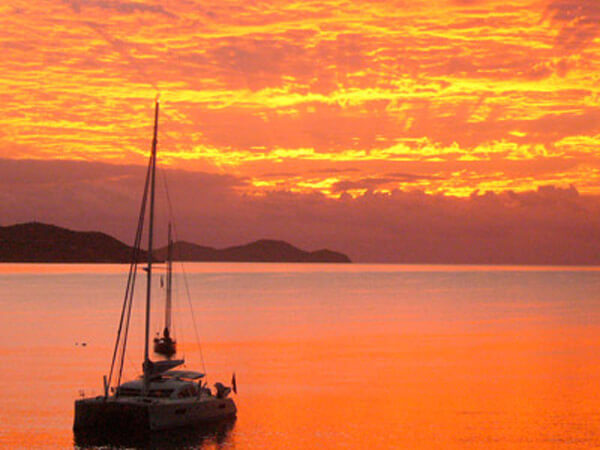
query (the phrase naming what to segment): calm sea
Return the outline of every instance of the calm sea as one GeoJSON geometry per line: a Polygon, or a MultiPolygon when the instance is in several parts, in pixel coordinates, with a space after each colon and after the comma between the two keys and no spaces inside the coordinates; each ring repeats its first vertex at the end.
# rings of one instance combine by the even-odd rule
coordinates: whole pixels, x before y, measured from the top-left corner
{"type": "MultiPolygon", "coordinates": [[[[202,430],[157,434],[129,445],[199,448],[397,448],[442,449],[600,448],[600,269],[523,267],[281,264],[220,264],[186,264],[192,309],[181,276],[176,279],[175,332],[189,369],[203,370],[203,359],[209,382],[229,381],[236,372],[238,416],[236,422],[202,430]],[[197,341],[191,317],[195,316],[201,347],[197,341]]],[[[72,436],[73,401],[81,395],[100,395],[103,375],[108,370],[126,279],[126,265],[0,265],[0,446],[15,448],[65,448],[103,443],[72,436]]],[[[134,313],[131,343],[125,369],[127,378],[135,377],[141,369],[142,311],[139,305],[134,313]]],[[[161,329],[164,293],[158,276],[155,281],[156,303],[152,323],[153,333],[161,329]]],[[[136,303],[142,305],[141,288],[136,303]]]]}

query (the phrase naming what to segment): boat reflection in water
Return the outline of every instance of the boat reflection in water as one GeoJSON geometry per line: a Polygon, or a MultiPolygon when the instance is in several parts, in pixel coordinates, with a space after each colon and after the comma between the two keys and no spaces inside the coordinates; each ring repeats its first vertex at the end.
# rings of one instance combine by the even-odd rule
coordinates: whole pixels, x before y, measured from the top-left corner
{"type": "Polygon", "coordinates": [[[127,431],[116,429],[112,431],[84,430],[75,430],[74,435],[74,445],[79,448],[113,447],[163,449],[198,448],[231,445],[232,432],[237,418],[232,418],[209,424],[196,425],[192,427],[185,427],[162,431],[146,432],[127,431]]]}

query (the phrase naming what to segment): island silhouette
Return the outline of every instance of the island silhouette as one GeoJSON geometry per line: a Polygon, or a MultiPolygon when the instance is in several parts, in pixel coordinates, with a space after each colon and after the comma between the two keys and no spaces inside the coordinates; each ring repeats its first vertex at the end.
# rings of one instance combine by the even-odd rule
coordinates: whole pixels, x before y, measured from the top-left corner
{"type": "MultiPolygon", "coordinates": [[[[121,263],[130,262],[132,255],[132,247],[105,233],[94,231],[77,231],[38,222],[30,222],[0,227],[0,262],[18,262],[121,263]]],[[[247,244],[220,249],[177,240],[174,244],[174,259],[184,261],[209,262],[260,262],[351,263],[350,257],[342,253],[325,249],[314,251],[304,251],[284,241],[262,239],[247,244]]],[[[157,249],[153,254],[155,259],[163,261],[166,257],[166,247],[157,249]]],[[[140,260],[147,260],[147,252],[141,251],[140,260]]]]}

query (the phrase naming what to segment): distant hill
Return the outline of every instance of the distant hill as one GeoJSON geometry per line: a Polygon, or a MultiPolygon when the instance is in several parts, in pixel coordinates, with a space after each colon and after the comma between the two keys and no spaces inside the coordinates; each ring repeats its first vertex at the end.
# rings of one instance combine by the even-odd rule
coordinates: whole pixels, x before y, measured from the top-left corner
{"type": "MultiPolygon", "coordinates": [[[[182,261],[210,261],[255,262],[325,262],[348,263],[352,261],[345,254],[327,250],[319,250],[312,252],[304,251],[286,242],[266,239],[261,240],[242,245],[220,249],[198,245],[183,241],[173,243],[173,258],[182,261]]],[[[167,253],[166,246],[153,253],[157,259],[165,259],[167,253]]]]}
{"type": "MultiPolygon", "coordinates": [[[[99,232],[85,232],[75,231],[51,225],[35,222],[0,227],[0,262],[92,262],[115,263],[130,262],[133,248],[106,234],[99,232]]],[[[146,252],[142,252],[142,257],[146,257],[146,252]]]]}
{"type": "MultiPolygon", "coordinates": [[[[51,225],[35,222],[0,227],[0,262],[81,262],[124,263],[131,261],[132,247],[104,233],[75,231],[51,225]]],[[[283,241],[267,240],[259,240],[250,244],[222,249],[201,246],[181,241],[174,244],[174,259],[186,261],[274,262],[351,262],[346,255],[328,250],[320,250],[312,252],[303,251],[283,241]]],[[[166,256],[166,247],[154,251],[155,259],[164,260],[166,256]]],[[[140,255],[141,259],[147,258],[147,252],[142,251],[140,255]]]]}
{"type": "MultiPolygon", "coordinates": [[[[347,263],[352,262],[347,256],[341,253],[325,249],[310,252],[299,249],[284,241],[272,240],[259,240],[248,244],[220,249],[198,245],[183,241],[179,241],[173,244],[174,259],[184,261],[211,261],[216,262],[220,261],[241,262],[324,262],[347,263]]],[[[157,259],[164,259],[166,255],[166,246],[153,253],[157,259]]]]}

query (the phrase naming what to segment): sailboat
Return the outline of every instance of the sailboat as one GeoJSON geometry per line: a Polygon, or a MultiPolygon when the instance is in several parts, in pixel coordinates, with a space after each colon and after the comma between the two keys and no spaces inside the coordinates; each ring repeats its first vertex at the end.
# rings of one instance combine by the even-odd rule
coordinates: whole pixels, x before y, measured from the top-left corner
{"type": "MultiPolygon", "coordinates": [[[[155,107],[152,148],[148,166],[129,274],[109,375],[104,377],[104,395],[75,400],[75,414],[73,427],[75,431],[132,430],[136,432],[144,430],[163,430],[217,421],[235,417],[237,412],[235,403],[229,396],[232,388],[216,382],[214,393],[204,381],[205,373],[189,370],[175,370],[185,363],[185,359],[172,359],[176,349],[174,340],[170,338],[170,291],[167,304],[165,329],[157,344],[158,353],[168,358],[151,361],[149,353],[150,338],[149,334],[152,293],[153,239],[157,142],[159,103],[157,99],[155,107]],[[142,255],[140,247],[148,202],[149,204],[147,267],[144,268],[147,274],[145,316],[144,354],[141,378],[121,383],[128,337],[137,268],[142,255]]],[[[231,384],[236,392],[235,374],[231,384]]]]}

